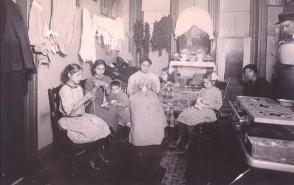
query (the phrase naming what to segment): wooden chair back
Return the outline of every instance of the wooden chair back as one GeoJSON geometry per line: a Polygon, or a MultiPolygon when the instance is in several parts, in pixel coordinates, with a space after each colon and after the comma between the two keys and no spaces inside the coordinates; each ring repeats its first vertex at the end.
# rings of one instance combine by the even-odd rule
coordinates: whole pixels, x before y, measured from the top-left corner
{"type": "Polygon", "coordinates": [[[216,87],[219,88],[222,93],[222,97],[223,105],[220,109],[216,111],[218,119],[219,118],[221,117],[223,108],[226,103],[227,94],[230,82],[230,79],[229,79],[225,81],[216,81],[215,84],[216,87]]]}
{"type": "Polygon", "coordinates": [[[50,115],[52,124],[53,134],[53,142],[55,141],[56,137],[61,130],[58,124],[58,120],[60,119],[62,115],[59,110],[60,102],[59,92],[62,86],[63,85],[59,85],[58,87],[48,89],[49,104],[50,108],[50,115]]]}

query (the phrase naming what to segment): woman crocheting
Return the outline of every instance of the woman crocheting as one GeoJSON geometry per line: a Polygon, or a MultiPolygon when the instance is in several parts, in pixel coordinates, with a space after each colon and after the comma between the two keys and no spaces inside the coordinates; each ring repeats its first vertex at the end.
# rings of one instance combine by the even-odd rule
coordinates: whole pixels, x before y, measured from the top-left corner
{"type": "Polygon", "coordinates": [[[130,141],[133,145],[137,146],[160,145],[164,136],[164,129],[166,126],[166,119],[164,111],[158,98],[158,94],[160,89],[160,81],[157,75],[149,71],[150,67],[152,63],[150,59],[146,59],[142,61],[140,67],[140,71],[133,74],[130,78],[128,82],[127,93],[129,94],[131,114],[131,118],[132,126],[130,136],[130,141]]]}

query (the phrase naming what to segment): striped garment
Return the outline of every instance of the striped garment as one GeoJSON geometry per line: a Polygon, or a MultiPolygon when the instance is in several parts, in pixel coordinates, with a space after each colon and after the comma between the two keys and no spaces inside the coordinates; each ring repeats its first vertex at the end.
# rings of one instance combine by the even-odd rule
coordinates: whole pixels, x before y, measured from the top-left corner
{"type": "Polygon", "coordinates": [[[162,82],[161,87],[161,89],[159,93],[159,99],[163,107],[166,117],[168,125],[168,127],[174,127],[175,122],[174,115],[173,103],[174,97],[174,85],[173,83],[168,81],[169,82],[162,82]]]}

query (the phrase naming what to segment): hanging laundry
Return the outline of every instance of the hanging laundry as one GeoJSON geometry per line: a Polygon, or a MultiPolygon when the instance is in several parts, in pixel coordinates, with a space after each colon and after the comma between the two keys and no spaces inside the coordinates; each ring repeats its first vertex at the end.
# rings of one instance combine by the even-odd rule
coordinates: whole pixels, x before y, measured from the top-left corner
{"type": "Polygon", "coordinates": [[[50,52],[54,54],[58,51],[58,48],[52,37],[54,34],[53,32],[49,30],[49,24],[46,22],[42,4],[42,0],[33,0],[32,5],[29,16],[29,28],[28,32],[31,45],[33,46],[33,50],[34,54],[36,54],[35,58],[37,58],[37,61],[40,65],[40,63],[44,63],[46,64],[50,62],[49,54],[50,52]]]}
{"type": "Polygon", "coordinates": [[[74,33],[76,12],[76,0],[52,0],[52,16],[50,28],[54,33],[58,34],[54,36],[54,40],[57,44],[60,52],[65,55],[68,54],[71,47],[72,42],[74,33]]]}
{"type": "Polygon", "coordinates": [[[79,54],[81,58],[84,62],[89,61],[93,62],[97,59],[96,48],[96,38],[97,36],[98,43],[104,45],[108,53],[118,53],[121,49],[121,43],[124,39],[124,31],[123,22],[121,18],[119,17],[115,19],[108,18],[108,17],[93,15],[92,19],[89,12],[84,6],[83,11],[83,22],[81,48],[80,46],[79,54]]]}
{"type": "Polygon", "coordinates": [[[97,30],[98,42],[101,43],[102,43],[103,40],[103,44],[107,46],[107,51],[110,53],[116,52],[120,51],[121,47],[121,43],[124,39],[124,29],[122,19],[118,17],[119,18],[113,19],[105,17],[99,16],[97,22],[97,30]]]}
{"type": "Polygon", "coordinates": [[[179,15],[179,16],[177,20],[175,31],[175,36],[177,37],[183,34],[189,30],[193,25],[197,27],[202,30],[208,34],[210,39],[212,39],[214,38],[213,33],[213,23],[211,18],[207,11],[201,8],[197,7],[190,7],[186,9],[179,15]]]}
{"type": "Polygon", "coordinates": [[[96,15],[93,16],[93,20],[90,16],[88,9],[84,8],[83,7],[82,22],[82,33],[81,44],[79,52],[79,54],[81,58],[84,62],[90,61],[94,62],[97,58],[96,49],[96,35],[97,23],[97,19],[98,19],[96,15]]]}
{"type": "Polygon", "coordinates": [[[29,36],[31,45],[41,45],[41,44],[46,42],[47,40],[45,33],[49,30],[49,26],[46,22],[44,16],[44,14],[42,4],[42,0],[33,0],[32,5],[29,16],[29,36]]]}
{"type": "Polygon", "coordinates": [[[27,143],[29,136],[25,136],[24,133],[28,133],[27,128],[31,123],[26,123],[27,121],[25,106],[25,102],[28,91],[28,80],[31,74],[36,72],[28,36],[28,32],[26,24],[20,8],[12,0],[0,0],[0,120],[1,160],[1,182],[7,183],[11,184],[10,180],[17,179],[26,174],[26,167],[24,161],[26,161],[27,143]]]}

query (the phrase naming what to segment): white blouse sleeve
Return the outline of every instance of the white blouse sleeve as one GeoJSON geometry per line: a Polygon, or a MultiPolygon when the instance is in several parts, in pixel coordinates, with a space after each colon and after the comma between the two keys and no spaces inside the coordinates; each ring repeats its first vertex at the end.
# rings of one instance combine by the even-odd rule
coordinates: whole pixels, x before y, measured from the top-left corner
{"type": "Polygon", "coordinates": [[[127,92],[128,95],[134,94],[138,89],[136,81],[134,74],[131,76],[130,77],[128,81],[127,92]]]}
{"type": "Polygon", "coordinates": [[[73,109],[76,102],[75,103],[75,98],[73,97],[73,93],[72,93],[70,88],[66,86],[63,86],[60,90],[59,94],[60,96],[60,107],[61,113],[62,111],[65,115],[69,115],[71,114],[73,109]]]}

